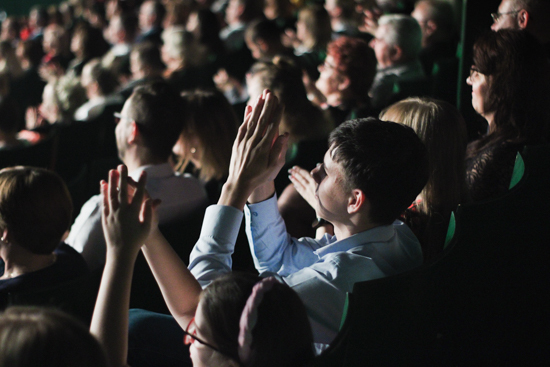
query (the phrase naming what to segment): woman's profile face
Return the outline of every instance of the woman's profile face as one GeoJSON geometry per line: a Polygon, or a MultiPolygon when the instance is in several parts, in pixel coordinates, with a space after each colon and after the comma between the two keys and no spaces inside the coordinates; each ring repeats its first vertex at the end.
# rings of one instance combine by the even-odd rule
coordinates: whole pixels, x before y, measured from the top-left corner
{"type": "MultiPolygon", "coordinates": [[[[206,367],[219,366],[221,367],[230,365],[228,358],[225,357],[211,348],[195,340],[189,346],[190,356],[194,367],[206,367]]],[[[206,324],[203,314],[203,303],[201,299],[197,307],[194,321],[195,333],[200,339],[215,346],[209,327],[206,324]]]]}
{"type": "Polygon", "coordinates": [[[488,84],[489,80],[489,77],[479,72],[475,66],[472,66],[470,73],[470,75],[467,79],[467,84],[472,86],[472,106],[476,112],[483,116],[492,111],[487,111],[486,105],[487,101],[487,96],[489,88],[488,84]]]}

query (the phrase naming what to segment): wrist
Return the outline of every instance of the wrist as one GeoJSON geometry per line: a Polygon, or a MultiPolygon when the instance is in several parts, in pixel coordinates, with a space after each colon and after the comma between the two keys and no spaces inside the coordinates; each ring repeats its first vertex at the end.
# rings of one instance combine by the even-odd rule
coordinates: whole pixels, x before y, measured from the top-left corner
{"type": "Polygon", "coordinates": [[[218,205],[232,206],[241,211],[243,210],[249,195],[250,190],[248,190],[237,183],[230,182],[228,181],[223,185],[220,197],[218,201],[218,205]]]}

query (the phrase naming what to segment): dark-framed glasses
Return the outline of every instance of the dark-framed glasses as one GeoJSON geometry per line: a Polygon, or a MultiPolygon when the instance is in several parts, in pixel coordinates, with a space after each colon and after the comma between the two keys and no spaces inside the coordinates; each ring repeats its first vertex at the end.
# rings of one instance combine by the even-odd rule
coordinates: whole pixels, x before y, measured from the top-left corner
{"type": "Polygon", "coordinates": [[[496,12],[490,14],[492,18],[494,23],[497,23],[502,16],[504,15],[508,15],[515,14],[519,13],[519,9],[518,11],[514,11],[506,12],[502,13],[496,12]]]}
{"type": "Polygon", "coordinates": [[[195,323],[195,318],[193,317],[190,321],[187,327],[184,331],[184,344],[189,345],[195,342],[196,341],[222,354],[225,354],[218,348],[209,343],[206,342],[197,336],[197,327],[195,323]]]}

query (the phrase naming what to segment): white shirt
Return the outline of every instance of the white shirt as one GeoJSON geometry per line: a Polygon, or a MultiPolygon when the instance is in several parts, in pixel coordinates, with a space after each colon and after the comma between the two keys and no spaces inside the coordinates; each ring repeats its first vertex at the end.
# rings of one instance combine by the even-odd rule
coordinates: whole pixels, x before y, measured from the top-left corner
{"type": "MultiPolygon", "coordinates": [[[[337,333],[340,325],[347,291],[351,292],[355,283],[384,277],[400,273],[422,265],[422,251],[418,241],[410,229],[399,220],[390,225],[377,227],[360,233],[340,241],[334,236],[326,236],[319,240],[308,238],[294,239],[288,234],[284,223],[278,211],[276,196],[260,203],[248,205],[245,209],[247,234],[256,268],[263,275],[278,274],[283,281],[296,291],[306,306],[318,350],[332,341],[337,333]]],[[[204,288],[220,274],[231,271],[231,257],[243,214],[235,208],[223,206],[212,206],[207,209],[200,238],[190,256],[189,268],[204,288]]]]}
{"type": "MultiPolygon", "coordinates": [[[[146,188],[152,199],[161,199],[162,202],[157,210],[160,224],[169,223],[173,221],[183,219],[197,210],[207,205],[207,197],[206,192],[201,182],[192,176],[175,173],[169,163],[164,164],[143,166],[131,172],[129,176],[137,181],[142,171],[147,171],[147,181],[146,188]]],[[[66,243],[81,253],[92,271],[102,268],[105,264],[106,246],[101,223],[101,209],[103,199],[101,195],[95,195],[84,204],[72,227],[66,243]]]]}

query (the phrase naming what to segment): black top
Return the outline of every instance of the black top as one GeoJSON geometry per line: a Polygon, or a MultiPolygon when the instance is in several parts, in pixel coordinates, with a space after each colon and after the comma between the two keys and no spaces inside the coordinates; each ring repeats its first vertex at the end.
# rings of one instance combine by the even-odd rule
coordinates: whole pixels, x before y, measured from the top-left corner
{"type": "MultiPolygon", "coordinates": [[[[466,166],[467,170],[466,175],[466,181],[472,201],[479,201],[492,198],[505,193],[509,188],[517,153],[521,150],[523,145],[504,142],[487,146],[474,156],[470,154],[467,155],[466,166]]],[[[468,147],[468,151],[472,150],[477,142],[471,142],[468,147]]]]}
{"type": "MultiPolygon", "coordinates": [[[[54,252],[57,256],[56,260],[52,265],[40,270],[34,272],[23,274],[14,278],[0,280],[0,294],[10,292],[27,290],[53,286],[88,274],[89,272],[88,266],[83,258],[76,250],[62,242],[59,247],[54,252]]],[[[4,275],[4,261],[0,258],[0,275],[4,275]]]]}

